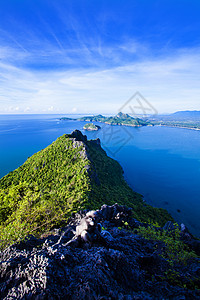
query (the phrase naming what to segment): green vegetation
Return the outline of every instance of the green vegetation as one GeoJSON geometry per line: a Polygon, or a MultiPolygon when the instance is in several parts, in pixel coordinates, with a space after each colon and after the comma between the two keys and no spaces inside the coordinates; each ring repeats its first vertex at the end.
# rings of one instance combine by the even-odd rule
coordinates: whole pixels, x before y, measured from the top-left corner
{"type": "Polygon", "coordinates": [[[183,121],[176,121],[178,120],[174,121],[170,120],[170,121],[165,120],[162,120],[158,121],[150,121],[155,125],[165,126],[174,127],[186,128],[191,129],[200,130],[200,121],[192,121],[194,120],[188,121],[190,120],[186,121],[182,120],[183,121]]]}
{"type": "Polygon", "coordinates": [[[31,157],[20,167],[7,175],[0,180],[0,234],[1,244],[6,244],[23,237],[30,233],[39,234],[56,226],[61,226],[63,221],[65,221],[71,212],[79,210],[84,206],[84,202],[87,202],[90,189],[91,189],[89,176],[84,166],[91,163],[88,160],[81,157],[82,147],[77,148],[73,147],[73,141],[68,138],[65,135],[57,139],[57,140],[45,149],[35,154],[31,157]]]}
{"type": "Polygon", "coordinates": [[[158,115],[153,117],[149,117],[149,119],[153,125],[159,125],[172,127],[176,127],[192,129],[200,130],[200,111],[178,111],[178,112],[168,115],[158,115]]]}
{"type": "Polygon", "coordinates": [[[174,264],[176,262],[180,263],[185,264],[188,260],[197,256],[194,252],[190,251],[189,250],[185,244],[180,240],[180,231],[178,226],[175,222],[174,226],[174,230],[172,231],[167,231],[160,228],[156,228],[153,226],[149,226],[146,228],[141,226],[138,230],[138,234],[142,235],[145,239],[164,242],[163,243],[165,244],[165,248],[164,248],[162,253],[162,257],[166,259],[170,264],[174,264]]]}
{"type": "Polygon", "coordinates": [[[155,251],[161,247],[160,242],[164,243],[163,244],[161,251],[159,255],[165,259],[169,264],[169,268],[164,272],[164,276],[160,276],[160,280],[167,280],[171,284],[180,286],[186,288],[195,289],[199,288],[199,281],[198,277],[192,278],[188,273],[188,276],[184,274],[185,277],[183,281],[183,273],[184,267],[186,267],[195,260],[198,256],[193,251],[189,249],[187,245],[183,243],[180,239],[180,231],[178,226],[175,222],[174,226],[174,230],[170,231],[163,230],[162,228],[152,226],[144,227],[140,227],[137,231],[137,233],[145,238],[145,239],[152,240],[159,243],[155,245],[155,251]]]}
{"type": "Polygon", "coordinates": [[[92,117],[84,117],[77,120],[91,122],[97,121],[95,122],[100,122],[112,125],[123,125],[137,127],[149,125],[151,124],[138,118],[134,118],[128,115],[129,114],[124,114],[120,112],[116,116],[112,117],[107,117],[100,115],[99,115],[92,117]]]}
{"type": "Polygon", "coordinates": [[[84,130],[93,131],[98,131],[101,127],[97,125],[95,125],[92,123],[89,123],[85,124],[83,128],[84,130]]]}
{"type": "Polygon", "coordinates": [[[60,120],[75,120],[77,119],[65,117],[61,117],[63,118],[60,118],[60,120]]]}
{"type": "MultiPolygon", "coordinates": [[[[113,125],[121,125],[137,127],[145,126],[150,125],[148,126],[152,125],[151,123],[138,118],[134,118],[128,115],[121,112],[116,115],[117,116],[111,117],[106,117],[102,115],[92,116],[88,116],[77,119],[78,121],[93,122],[99,122],[108,124],[113,125]]],[[[68,118],[64,118],[61,118],[61,120],[68,120],[68,118]]]]}
{"type": "Polygon", "coordinates": [[[35,154],[31,157],[20,167],[7,175],[0,180],[0,244],[3,247],[23,238],[30,233],[38,236],[54,228],[64,225],[67,219],[72,213],[84,208],[93,209],[98,209],[104,203],[111,205],[117,202],[122,205],[126,205],[133,208],[134,217],[141,221],[147,221],[158,222],[161,226],[168,220],[172,220],[167,211],[149,206],[143,202],[142,196],[136,193],[128,186],[123,177],[123,172],[121,166],[114,160],[108,157],[103,149],[94,141],[88,141],[84,143],[71,138],[71,135],[63,135],[46,148],[35,154]]]}
{"type": "Polygon", "coordinates": [[[92,187],[90,195],[91,195],[92,201],[91,205],[94,205],[95,208],[99,208],[99,205],[105,203],[109,205],[116,203],[120,205],[125,205],[133,208],[133,216],[140,221],[145,222],[143,221],[157,222],[161,225],[165,224],[167,220],[173,220],[166,210],[152,207],[144,202],[142,196],[131,189],[124,179],[123,174],[123,170],[119,163],[106,155],[106,152],[100,147],[89,141],[88,144],[88,152],[91,159],[92,164],[92,168],[97,175],[99,182],[95,180],[92,180],[92,187]]]}

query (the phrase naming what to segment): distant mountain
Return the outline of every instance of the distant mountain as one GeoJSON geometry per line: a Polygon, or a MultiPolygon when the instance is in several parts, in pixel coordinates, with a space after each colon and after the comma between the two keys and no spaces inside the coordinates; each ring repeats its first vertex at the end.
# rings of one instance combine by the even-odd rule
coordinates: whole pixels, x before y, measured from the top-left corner
{"type": "Polygon", "coordinates": [[[126,119],[131,118],[133,118],[127,114],[120,112],[116,115],[116,118],[126,119]]]}
{"type": "MultiPolygon", "coordinates": [[[[139,127],[143,126],[152,125],[151,123],[144,120],[138,118],[134,118],[127,114],[125,114],[121,112],[119,112],[116,116],[112,117],[106,117],[101,115],[93,116],[88,116],[78,119],[79,121],[94,122],[100,122],[112,125],[122,125],[126,126],[139,127]]],[[[62,118],[63,120],[65,119],[63,118],[62,118]]]]}
{"type": "Polygon", "coordinates": [[[157,115],[156,117],[150,118],[149,119],[150,122],[154,125],[158,125],[174,127],[184,128],[196,130],[200,130],[200,111],[193,110],[195,111],[178,111],[174,113],[167,115],[157,115]]]}
{"type": "Polygon", "coordinates": [[[193,111],[178,111],[172,114],[170,114],[171,117],[186,118],[200,118],[200,111],[195,110],[193,111]]]}

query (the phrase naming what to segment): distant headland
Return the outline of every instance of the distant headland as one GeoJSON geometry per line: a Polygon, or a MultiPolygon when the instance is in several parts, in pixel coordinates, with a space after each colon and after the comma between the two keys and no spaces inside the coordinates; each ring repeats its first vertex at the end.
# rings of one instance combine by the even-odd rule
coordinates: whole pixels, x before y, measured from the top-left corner
{"type": "Polygon", "coordinates": [[[147,126],[152,126],[151,122],[146,121],[139,118],[135,118],[130,116],[130,115],[119,112],[116,116],[112,117],[113,116],[107,117],[106,117],[100,114],[95,116],[86,116],[76,119],[74,119],[63,117],[59,120],[75,120],[89,122],[99,122],[111,125],[120,125],[136,127],[147,126]]]}
{"type": "Polygon", "coordinates": [[[133,117],[127,114],[120,112],[114,116],[107,117],[100,114],[93,116],[85,116],[77,119],[64,117],[60,118],[60,120],[73,120],[89,122],[99,122],[111,125],[120,125],[136,127],[149,126],[164,126],[182,128],[190,129],[195,130],[200,130],[200,111],[178,111],[171,114],[164,114],[156,115],[152,116],[148,115],[144,118],[142,115],[137,117],[133,117]]]}
{"type": "Polygon", "coordinates": [[[167,115],[158,115],[153,117],[149,117],[148,119],[153,125],[164,126],[174,127],[190,129],[196,130],[200,130],[200,111],[194,110],[196,111],[190,111],[186,110],[188,111],[178,111],[174,113],[167,115]]]}

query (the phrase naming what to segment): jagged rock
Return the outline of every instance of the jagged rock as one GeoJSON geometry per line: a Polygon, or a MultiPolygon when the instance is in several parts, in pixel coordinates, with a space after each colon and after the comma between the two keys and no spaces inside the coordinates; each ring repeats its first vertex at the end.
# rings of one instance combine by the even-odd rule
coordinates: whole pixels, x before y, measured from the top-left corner
{"type": "Polygon", "coordinates": [[[101,146],[101,143],[99,138],[98,138],[94,140],[90,140],[90,142],[92,145],[101,146]]]}
{"type": "MultiPolygon", "coordinates": [[[[0,253],[0,291],[1,299],[106,299],[136,299],[140,300],[149,299],[200,299],[200,290],[189,288],[183,288],[168,280],[165,275],[171,267],[168,261],[161,256],[164,244],[162,242],[158,243],[145,239],[129,230],[119,228],[118,224],[131,223],[131,209],[116,204],[111,206],[103,205],[101,209],[97,211],[101,224],[106,230],[101,232],[108,241],[107,248],[98,241],[94,243],[92,247],[86,249],[80,245],[64,246],[64,243],[68,241],[73,237],[75,228],[86,214],[87,210],[74,214],[70,218],[66,227],[60,230],[54,230],[52,235],[40,239],[30,236],[20,243],[12,245],[0,253]]],[[[179,279],[186,284],[190,284],[191,280],[200,288],[199,280],[200,272],[199,260],[196,259],[186,266],[182,265],[177,265],[177,269],[172,271],[179,271],[180,277],[179,279]]],[[[133,229],[137,222],[133,220],[133,229]]]]}
{"type": "Polygon", "coordinates": [[[182,232],[180,232],[182,240],[186,240],[184,241],[188,240],[188,241],[193,239],[194,238],[190,232],[189,231],[187,227],[182,223],[180,226],[180,231],[182,232]]]}
{"type": "Polygon", "coordinates": [[[87,136],[82,134],[81,131],[77,130],[74,130],[70,135],[71,137],[76,139],[77,141],[81,141],[85,143],[87,142],[87,136]]]}
{"type": "Polygon", "coordinates": [[[173,222],[171,221],[169,221],[163,226],[163,230],[168,231],[169,231],[173,232],[176,228],[173,222]]]}
{"type": "Polygon", "coordinates": [[[199,256],[200,256],[200,240],[195,239],[187,240],[183,239],[182,237],[182,240],[184,240],[184,243],[199,256]]]}

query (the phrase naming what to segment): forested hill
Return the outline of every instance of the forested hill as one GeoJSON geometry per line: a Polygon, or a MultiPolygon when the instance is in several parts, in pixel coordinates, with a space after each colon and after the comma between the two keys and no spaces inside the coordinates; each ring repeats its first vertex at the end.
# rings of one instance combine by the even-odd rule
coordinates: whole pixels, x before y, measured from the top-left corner
{"type": "MultiPolygon", "coordinates": [[[[76,119],[79,121],[94,122],[99,122],[108,124],[113,125],[120,125],[136,127],[147,126],[152,126],[152,124],[151,123],[146,121],[139,118],[135,118],[130,116],[130,115],[120,112],[115,116],[113,116],[107,117],[100,114],[95,116],[87,116],[76,119]]],[[[71,120],[73,119],[63,117],[61,120],[71,120]]]]}
{"type": "Polygon", "coordinates": [[[116,116],[112,117],[107,117],[100,115],[88,117],[83,117],[77,120],[80,120],[78,121],[100,122],[112,125],[123,125],[128,126],[139,127],[144,126],[151,125],[150,123],[138,118],[134,118],[127,114],[125,114],[121,112],[119,112],[116,116]]]}
{"type": "Polygon", "coordinates": [[[111,205],[115,203],[128,206],[133,208],[133,216],[140,221],[151,222],[156,222],[162,225],[168,220],[172,219],[165,210],[151,207],[143,202],[142,196],[136,193],[128,186],[123,177],[123,171],[118,162],[108,157],[103,149],[101,148],[99,139],[88,141],[86,136],[83,136],[80,131],[76,130],[70,135],[63,135],[50,145],[32,156],[20,167],[7,175],[0,180],[0,245],[4,247],[24,237],[29,234],[33,234],[39,236],[43,233],[47,233],[53,228],[63,226],[72,212],[76,212],[82,209],[97,209],[104,203],[111,205]]]}

